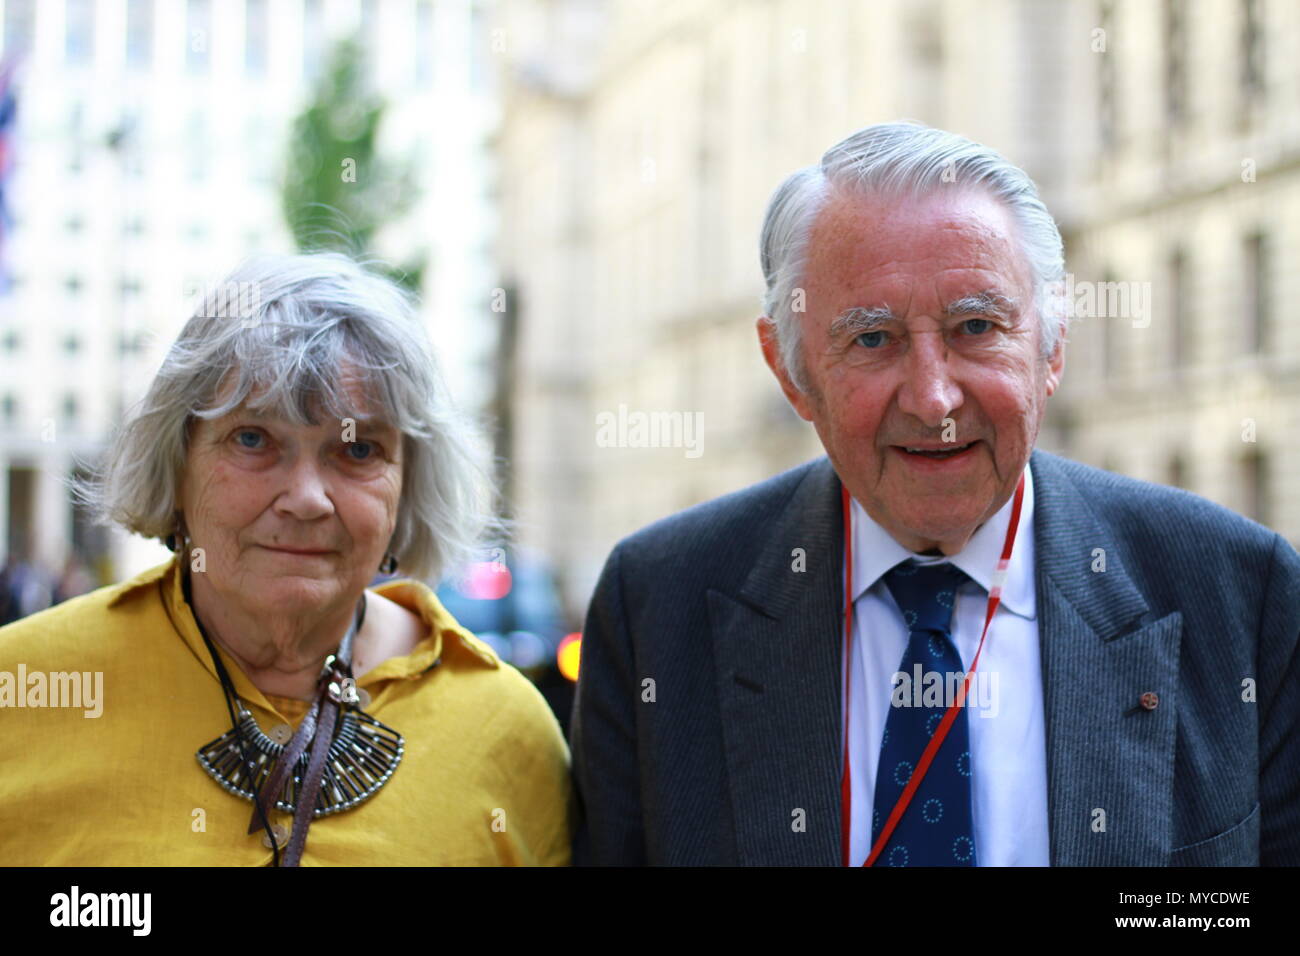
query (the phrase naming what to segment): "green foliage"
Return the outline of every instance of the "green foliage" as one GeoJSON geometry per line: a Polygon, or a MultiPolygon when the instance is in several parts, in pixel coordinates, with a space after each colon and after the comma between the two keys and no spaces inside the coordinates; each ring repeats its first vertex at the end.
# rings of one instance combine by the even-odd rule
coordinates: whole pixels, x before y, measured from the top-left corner
{"type": "MultiPolygon", "coordinates": [[[[367,87],[365,52],[356,41],[348,38],[335,46],[310,102],[294,122],[282,189],[282,210],[299,251],[336,250],[358,257],[374,257],[373,237],[385,225],[408,213],[419,196],[414,165],[392,163],[376,154],[376,138],[386,107],[384,100],[367,87]]],[[[426,262],[424,253],[415,253],[399,268],[373,266],[413,292],[419,290],[426,262]]]]}

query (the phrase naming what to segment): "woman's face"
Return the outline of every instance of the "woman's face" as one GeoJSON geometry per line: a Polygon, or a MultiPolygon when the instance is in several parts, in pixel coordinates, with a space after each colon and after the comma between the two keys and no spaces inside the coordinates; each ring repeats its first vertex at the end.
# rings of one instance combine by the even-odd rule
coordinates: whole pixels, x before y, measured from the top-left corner
{"type": "Polygon", "coordinates": [[[368,421],[360,410],[352,426],[348,420],[319,420],[315,426],[302,426],[252,413],[242,406],[222,418],[210,421],[197,419],[192,423],[180,503],[191,550],[191,568],[196,568],[194,549],[203,548],[203,568],[208,584],[220,598],[256,615],[324,614],[355,601],[377,571],[394,530],[401,488],[401,435],[393,425],[368,421]]]}

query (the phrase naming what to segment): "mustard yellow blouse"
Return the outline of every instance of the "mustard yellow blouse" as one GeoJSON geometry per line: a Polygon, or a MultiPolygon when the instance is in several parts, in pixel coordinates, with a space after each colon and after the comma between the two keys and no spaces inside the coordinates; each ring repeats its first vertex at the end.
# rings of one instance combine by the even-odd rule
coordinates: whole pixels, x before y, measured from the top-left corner
{"type": "MultiPolygon", "coordinates": [[[[0,865],[144,865],[265,866],[273,859],[262,832],[247,834],[253,804],[221,789],[195,758],[198,749],[231,729],[219,679],[182,591],[179,559],[0,628],[0,865]]],[[[366,711],[405,737],[405,755],[386,785],[360,806],[312,821],[301,865],[563,865],[569,862],[573,805],[566,743],[545,701],[529,681],[456,623],[427,585],[403,579],[373,589],[421,616],[431,632],[408,656],[390,659],[356,681],[373,698],[366,711]]],[[[237,691],[265,733],[280,724],[298,725],[309,704],[261,694],[226,653],[219,650],[237,691]]],[[[292,815],[275,810],[272,821],[292,830],[292,815]]]]}

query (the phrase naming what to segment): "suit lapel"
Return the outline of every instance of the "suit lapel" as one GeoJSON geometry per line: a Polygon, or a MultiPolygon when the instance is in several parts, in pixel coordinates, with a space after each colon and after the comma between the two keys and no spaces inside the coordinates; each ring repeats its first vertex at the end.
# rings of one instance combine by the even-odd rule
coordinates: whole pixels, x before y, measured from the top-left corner
{"type": "Polygon", "coordinates": [[[760,542],[751,571],[738,594],[708,591],[719,703],[739,864],[772,863],[791,865],[836,865],[840,862],[841,682],[843,575],[840,485],[828,458],[813,463],[773,521],[770,533],[760,542]]]}
{"type": "MultiPolygon", "coordinates": [[[[1177,611],[1156,620],[1125,568],[1126,558],[1055,457],[1034,451],[1036,582],[1043,683],[1051,865],[1166,865],[1172,848],[1172,796],[1181,616],[1177,611]],[[1147,690],[1160,695],[1156,709],[1147,711],[1138,701],[1147,690]]],[[[841,684],[843,569],[839,482],[827,458],[812,463],[758,547],[750,574],[737,595],[710,589],[708,597],[728,783],[736,832],[738,862],[836,866],[840,862],[841,684]]]]}
{"type": "Polygon", "coordinates": [[[1176,611],[1156,620],[1124,566],[1131,556],[1122,553],[1056,458],[1036,451],[1031,460],[1034,472],[1036,576],[1044,699],[1051,865],[1058,866],[1167,865],[1172,843],[1172,800],[1181,614],[1176,611]],[[1160,697],[1154,711],[1141,707],[1140,697],[1149,690],[1160,697]]]}

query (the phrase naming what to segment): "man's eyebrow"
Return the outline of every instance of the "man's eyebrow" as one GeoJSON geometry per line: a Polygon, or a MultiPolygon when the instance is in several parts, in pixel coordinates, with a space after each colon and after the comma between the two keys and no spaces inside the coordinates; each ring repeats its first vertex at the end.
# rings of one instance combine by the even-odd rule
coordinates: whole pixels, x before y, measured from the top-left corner
{"type": "MultiPolygon", "coordinates": [[[[1018,313],[1018,301],[995,290],[990,289],[966,295],[947,304],[944,308],[944,314],[948,317],[977,314],[986,314],[1009,318],[1018,313]]],[[[884,306],[872,307],[853,307],[844,311],[831,322],[828,333],[832,339],[846,334],[857,335],[873,330],[897,319],[892,310],[884,306]]]]}
{"type": "Polygon", "coordinates": [[[961,297],[947,304],[943,311],[948,317],[975,314],[990,314],[1005,318],[1009,318],[1017,314],[1019,309],[1017,301],[994,290],[986,290],[961,297]]]}
{"type": "Polygon", "coordinates": [[[889,307],[881,306],[877,307],[853,307],[843,312],[831,322],[828,332],[829,337],[836,338],[846,334],[859,335],[895,320],[895,315],[889,307]]]}

